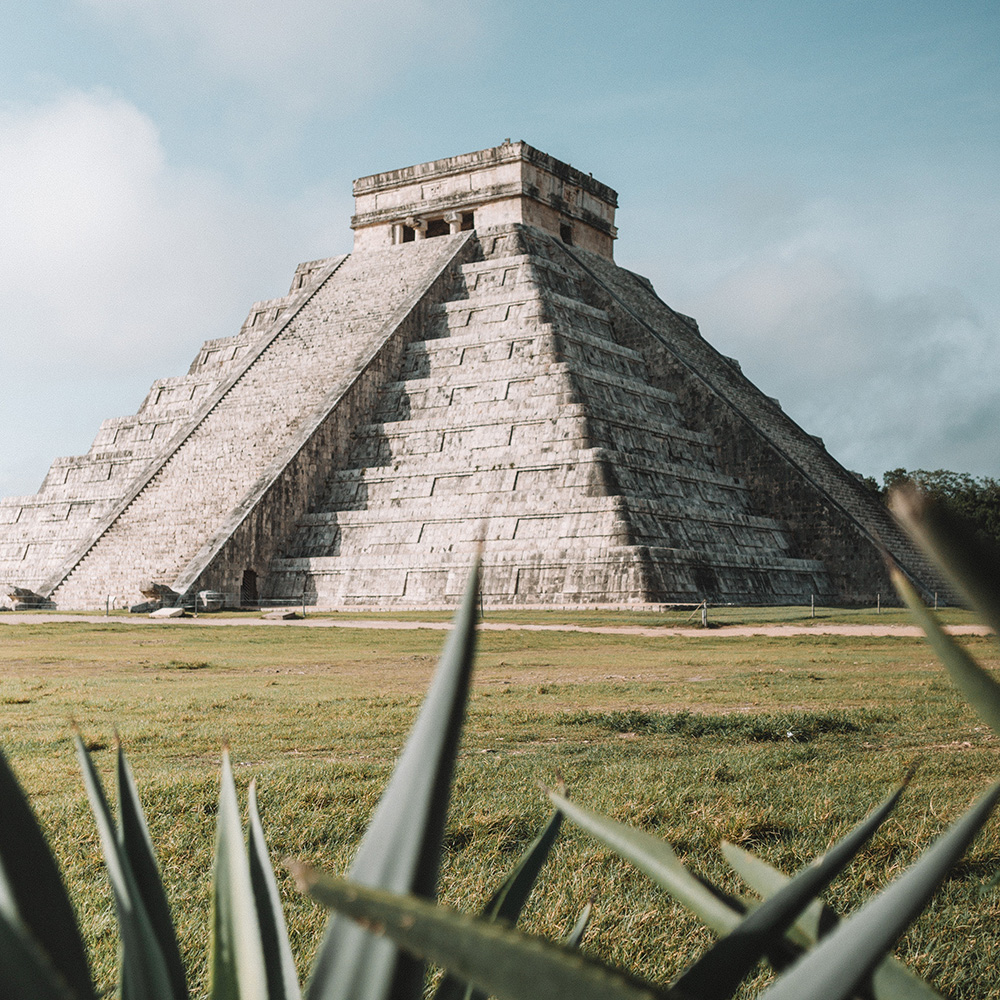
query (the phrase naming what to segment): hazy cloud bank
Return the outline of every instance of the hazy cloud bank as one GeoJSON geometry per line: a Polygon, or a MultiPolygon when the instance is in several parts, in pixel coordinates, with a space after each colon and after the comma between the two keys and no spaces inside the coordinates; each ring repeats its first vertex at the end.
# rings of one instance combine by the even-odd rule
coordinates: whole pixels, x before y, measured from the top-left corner
{"type": "Polygon", "coordinates": [[[78,452],[87,449],[101,418],[118,414],[108,410],[107,398],[120,399],[122,414],[136,408],[152,378],[185,372],[202,339],[234,334],[253,300],[285,293],[296,261],[347,248],[349,195],[321,190],[301,192],[297,199],[271,205],[248,199],[211,174],[173,168],[167,161],[155,125],[133,105],[111,94],[70,91],[41,106],[7,109],[0,113],[0,337],[4,354],[0,425],[18,430],[17,447],[5,448],[0,459],[0,493],[34,491],[57,448],[78,452]],[[37,441],[29,456],[23,445],[37,441]]]}
{"type": "Polygon", "coordinates": [[[193,62],[205,76],[239,81],[253,92],[314,107],[318,102],[353,98],[382,88],[406,67],[418,62],[458,59],[477,34],[476,4],[468,0],[368,0],[362,3],[345,3],[334,0],[288,0],[250,3],[234,0],[76,0],[102,17],[113,31],[141,32],[174,60],[193,62]]]}
{"type": "MultiPolygon", "coordinates": [[[[753,229],[745,213],[729,253],[722,247],[702,258],[692,308],[709,340],[741,361],[744,371],[810,432],[824,435],[829,450],[845,465],[873,475],[895,466],[943,467],[994,475],[1000,471],[997,428],[1000,423],[1000,340],[998,298],[966,274],[965,290],[940,282],[960,261],[954,246],[979,247],[968,230],[984,225],[984,212],[936,212],[922,205],[891,205],[892,218],[868,221],[856,207],[826,202],[792,208],[775,199],[753,229]]],[[[968,267],[983,267],[983,261],[971,259],[968,267]]]]}

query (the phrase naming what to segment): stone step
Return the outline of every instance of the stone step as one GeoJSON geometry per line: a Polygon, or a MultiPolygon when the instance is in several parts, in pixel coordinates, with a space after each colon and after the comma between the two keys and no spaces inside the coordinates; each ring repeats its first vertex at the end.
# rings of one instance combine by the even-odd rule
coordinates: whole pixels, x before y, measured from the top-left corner
{"type": "MultiPolygon", "coordinates": [[[[650,476],[659,476],[672,481],[688,481],[705,485],[713,491],[720,489],[741,492],[743,488],[739,481],[720,472],[711,465],[694,466],[689,463],[672,463],[660,458],[590,446],[551,453],[533,454],[528,449],[513,449],[499,445],[494,453],[484,444],[484,456],[494,460],[470,465],[469,456],[462,451],[419,453],[414,461],[400,460],[392,465],[376,466],[337,470],[330,474],[328,482],[363,482],[369,485],[406,479],[448,476],[469,476],[483,474],[511,474],[536,468],[563,468],[584,467],[599,463],[622,473],[650,476]]],[[[483,427],[484,433],[491,428],[483,427]]]]}
{"type": "MultiPolygon", "coordinates": [[[[669,423],[652,415],[640,426],[636,425],[634,412],[621,407],[608,407],[597,417],[588,414],[585,407],[578,403],[562,405],[556,414],[532,413],[524,408],[520,401],[502,400],[492,405],[489,411],[496,425],[506,428],[508,433],[517,432],[522,437],[518,444],[535,440],[541,443],[563,441],[587,432],[589,428],[594,439],[605,441],[613,437],[630,442],[625,450],[641,451],[653,441],[657,450],[665,443],[672,442],[704,454],[710,442],[706,434],[669,423]]],[[[477,404],[464,407],[457,405],[428,416],[418,416],[403,420],[389,420],[366,424],[359,433],[361,438],[404,439],[413,436],[437,436],[438,444],[428,450],[441,450],[440,439],[446,435],[460,434],[486,426],[482,405],[477,404]]]]}
{"type": "Polygon", "coordinates": [[[462,368],[442,370],[433,377],[409,379],[386,385],[386,391],[404,393],[409,399],[410,412],[424,408],[433,408],[480,402],[490,403],[517,398],[532,401],[543,395],[564,396],[570,392],[591,401],[629,406],[681,423],[676,397],[673,393],[578,362],[552,362],[545,365],[513,360],[500,371],[490,371],[488,366],[478,373],[462,368]]]}
{"type": "Polygon", "coordinates": [[[208,400],[195,428],[180,441],[165,463],[124,507],[58,586],[56,599],[71,603],[92,598],[93,580],[134,588],[139,580],[175,581],[201,549],[220,532],[244,499],[274,463],[276,476],[288,461],[279,457],[305,432],[306,423],[324,419],[326,399],[351,385],[401,320],[393,315],[435,277],[467,239],[465,235],[403,252],[398,248],[345,260],[333,278],[305,296],[299,309],[287,307],[284,319],[273,326],[271,337],[257,341],[259,353],[248,360],[231,384],[226,384],[217,399],[208,400]],[[324,371],[323,380],[308,377],[314,371],[324,371]]]}
{"type": "MultiPolygon", "coordinates": [[[[601,495],[585,497],[572,511],[566,510],[558,500],[540,501],[536,497],[513,494],[494,497],[482,509],[473,507],[462,513],[458,520],[468,520],[464,515],[471,511],[472,520],[467,532],[469,538],[478,538],[482,530],[490,530],[510,518],[574,518],[581,515],[614,513],[618,518],[652,517],[668,521],[696,520],[710,527],[742,529],[759,529],[765,532],[780,532],[785,530],[781,522],[766,516],[731,510],[708,509],[702,505],[670,503],[664,500],[601,495]],[[482,521],[484,517],[488,523],[484,529],[482,521]]],[[[420,500],[415,498],[406,505],[381,508],[347,509],[316,511],[303,515],[297,523],[302,527],[326,528],[341,525],[390,525],[415,524],[418,533],[422,526],[432,522],[455,523],[457,515],[453,512],[442,512],[440,505],[427,498],[420,500]]],[[[507,537],[502,532],[496,537],[507,537]]]]}
{"type": "MultiPolygon", "coordinates": [[[[641,353],[622,346],[611,340],[596,336],[579,329],[557,329],[552,323],[540,321],[536,329],[512,334],[501,324],[484,325],[473,328],[463,328],[443,338],[414,341],[408,347],[408,354],[429,354],[438,365],[462,364],[464,352],[471,349],[516,343],[544,344],[547,351],[554,342],[560,345],[575,345],[598,352],[600,357],[613,357],[633,362],[643,367],[645,363],[641,353]]],[[[534,353],[540,351],[536,346],[534,353]]]]}
{"type": "Polygon", "coordinates": [[[482,507],[480,519],[475,505],[464,518],[422,520],[411,506],[407,520],[369,519],[358,523],[339,518],[336,523],[301,525],[295,541],[283,558],[336,555],[355,556],[391,551],[400,555],[452,550],[458,547],[471,552],[482,539],[493,546],[530,547],[589,544],[597,547],[612,542],[701,552],[701,560],[724,561],[733,550],[768,560],[792,558],[787,541],[779,530],[765,532],[755,526],[727,525],[701,519],[702,511],[674,509],[671,520],[659,520],[650,528],[637,516],[624,520],[620,511],[554,511],[547,515],[538,510],[516,513],[482,507]]]}
{"type": "MultiPolygon", "coordinates": [[[[700,559],[698,550],[654,549],[610,545],[602,548],[565,546],[526,554],[523,547],[513,546],[504,551],[489,545],[483,555],[482,592],[494,606],[526,604],[640,603],[648,599],[648,584],[644,580],[651,564],[670,569],[675,576],[670,589],[661,591],[662,600],[696,601],[705,597],[705,580],[700,585],[692,568],[700,559]]],[[[337,557],[274,561],[268,582],[274,596],[303,596],[320,608],[375,603],[396,606],[455,603],[463,589],[476,548],[459,551],[435,553],[433,562],[402,559],[395,554],[366,555],[359,561],[337,557]]],[[[816,577],[823,574],[822,564],[811,560],[767,560],[733,552],[730,559],[713,567],[718,600],[742,591],[750,574],[765,584],[767,596],[777,601],[803,598],[815,592],[816,577]]]]}

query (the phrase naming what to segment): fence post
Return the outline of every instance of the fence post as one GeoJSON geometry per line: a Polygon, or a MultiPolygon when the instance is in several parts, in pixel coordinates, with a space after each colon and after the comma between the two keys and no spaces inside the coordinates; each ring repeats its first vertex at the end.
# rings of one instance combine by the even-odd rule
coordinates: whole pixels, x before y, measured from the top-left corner
{"type": "Polygon", "coordinates": [[[708,624],[707,609],[707,599],[702,603],[701,612],[701,616],[702,626],[706,628],[708,624]]]}
{"type": "Polygon", "coordinates": [[[815,619],[815,595],[811,593],[811,612],[810,617],[815,619]]]}
{"type": "Polygon", "coordinates": [[[881,593],[877,594],[877,614],[881,614],[880,598],[880,594],[881,593]]]}

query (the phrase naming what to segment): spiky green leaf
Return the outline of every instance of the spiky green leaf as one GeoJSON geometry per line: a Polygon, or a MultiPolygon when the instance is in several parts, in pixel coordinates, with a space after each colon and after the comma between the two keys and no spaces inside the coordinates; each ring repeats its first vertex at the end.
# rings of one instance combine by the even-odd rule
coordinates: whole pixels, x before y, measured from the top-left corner
{"type": "MultiPolygon", "coordinates": [[[[503,919],[514,925],[520,915],[556,837],[562,821],[562,814],[557,810],[552,813],[540,833],[524,851],[513,869],[485,906],[481,914],[484,919],[491,920],[503,919]]],[[[450,974],[445,974],[434,994],[434,1000],[485,1000],[485,994],[470,987],[450,974]]]]}
{"type": "Polygon", "coordinates": [[[962,854],[991,814],[1000,795],[1000,782],[993,786],[895,881],[834,930],[762,995],[767,1000],[848,1000],[866,979],[913,920],[922,912],[952,865],[962,854]]]}
{"type": "Polygon", "coordinates": [[[549,796],[555,807],[564,813],[566,817],[604,843],[620,856],[628,860],[705,922],[717,935],[727,934],[738,926],[743,916],[741,910],[725,902],[702,881],[686,869],[667,842],[592,811],[575,803],[556,792],[550,791],[549,796]]]}
{"type": "Polygon", "coordinates": [[[996,734],[1000,735],[1000,684],[951,636],[943,629],[937,619],[922,602],[913,587],[903,574],[893,567],[891,574],[897,590],[924,631],[929,641],[954,681],[979,715],[993,730],[996,734]]]}
{"type": "Polygon", "coordinates": [[[943,570],[959,591],[979,613],[996,634],[1000,637],[1000,545],[978,534],[970,523],[919,491],[911,488],[894,490],[891,500],[892,509],[910,535],[943,570]]]}
{"type": "Polygon", "coordinates": [[[95,820],[114,897],[121,941],[121,995],[124,1000],[174,1000],[173,988],[162,949],[146,910],[128,859],[120,844],[101,780],[81,738],[78,734],[75,738],[77,754],[91,807],[95,820]]]}
{"type": "Polygon", "coordinates": [[[904,784],[864,820],[823,855],[799,871],[790,882],[749,913],[734,930],[722,938],[683,973],[675,985],[683,993],[709,1000],[726,1000],[734,994],[743,980],[767,954],[772,953],[796,918],[832,881],[871,838],[893,809],[906,786],[904,784]]]}
{"type": "MultiPolygon", "coordinates": [[[[942,1000],[940,994],[892,955],[883,959],[872,974],[871,989],[873,1000],[942,1000]]],[[[754,855],[730,843],[722,842],[722,852],[732,867],[756,892],[765,897],[772,896],[792,879],[754,855]]],[[[841,922],[841,917],[828,905],[817,899],[803,913],[788,933],[789,937],[804,948],[810,947],[841,922]]]]}
{"type": "MultiPolygon", "coordinates": [[[[62,978],[80,998],[93,998],[94,992],[83,944],[72,907],[56,863],[24,793],[4,755],[0,753],[0,909],[7,917],[12,928],[23,927],[23,935],[33,939],[41,953],[48,956],[62,978]]],[[[10,947],[17,950],[21,945],[14,940],[10,947]]]]}
{"type": "Polygon", "coordinates": [[[249,793],[249,841],[248,848],[251,880],[260,924],[260,930],[267,975],[269,1000],[299,1000],[300,990],[277,885],[259,815],[255,782],[251,782],[249,793]]]}
{"type": "Polygon", "coordinates": [[[564,939],[564,943],[567,947],[574,948],[579,948],[590,921],[593,907],[593,902],[588,902],[583,909],[577,919],[573,927],[564,939]]]}
{"type": "Polygon", "coordinates": [[[118,839],[131,867],[139,893],[162,951],[176,1000],[186,1000],[188,995],[185,972],[175,929],[148,828],[132,772],[120,743],[117,758],[118,816],[118,839]]]}
{"type": "Polygon", "coordinates": [[[450,969],[454,974],[500,1000],[631,1000],[663,1000],[674,995],[638,981],[569,950],[540,938],[530,937],[500,923],[472,917],[412,896],[401,896],[332,877],[295,862],[292,869],[301,887],[316,899],[362,923],[372,932],[382,934],[422,957],[450,969]]]}
{"type": "Polygon", "coordinates": [[[18,918],[4,911],[0,915],[0,996],[28,1000],[79,1000],[80,995],[72,989],[18,918]]]}
{"type": "Polygon", "coordinates": [[[542,830],[522,854],[515,866],[484,908],[482,916],[494,919],[502,919],[514,923],[519,917],[556,838],[562,822],[562,814],[557,810],[551,814],[542,830]]]}
{"type": "Polygon", "coordinates": [[[214,1000],[267,1000],[267,979],[262,943],[237,797],[228,751],[224,750],[217,822],[213,886],[212,935],[210,961],[210,997],[214,1000]]]}
{"type": "MultiPolygon", "coordinates": [[[[473,661],[478,588],[478,564],[471,572],[463,599],[431,684],[411,733],[352,863],[349,874],[354,881],[398,893],[434,898],[453,767],[459,743],[473,661]]],[[[402,954],[389,942],[372,938],[350,921],[332,916],[314,965],[306,993],[309,1000],[420,1000],[424,974],[422,964],[402,954]]]]}

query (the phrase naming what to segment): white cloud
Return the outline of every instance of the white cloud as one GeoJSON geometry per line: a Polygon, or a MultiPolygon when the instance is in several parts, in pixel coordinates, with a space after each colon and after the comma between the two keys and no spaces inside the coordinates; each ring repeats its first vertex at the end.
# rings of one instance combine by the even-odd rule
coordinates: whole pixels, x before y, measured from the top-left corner
{"type": "Polygon", "coordinates": [[[310,106],[369,93],[395,77],[402,66],[464,59],[478,30],[472,0],[368,0],[359,4],[337,0],[81,0],[77,1],[99,13],[112,28],[135,28],[185,59],[192,58],[206,75],[241,81],[255,91],[271,93],[310,106]]]}
{"type": "Polygon", "coordinates": [[[811,196],[781,177],[736,179],[727,186],[662,210],[650,199],[648,217],[634,220],[645,233],[638,242],[665,248],[663,256],[624,262],[651,277],[664,299],[697,318],[707,341],[739,360],[746,374],[809,432],[823,437],[831,453],[846,466],[874,475],[897,466],[952,469],[1000,477],[1000,294],[993,279],[1000,265],[1000,201],[992,190],[942,177],[921,187],[911,178],[901,178],[894,188],[855,188],[811,196]]]}
{"type": "Polygon", "coordinates": [[[296,262],[349,249],[349,192],[310,191],[283,202],[252,201],[211,174],[179,170],[168,164],[155,125],[130,103],[107,93],[66,92],[45,105],[0,111],[0,381],[0,425],[7,436],[0,460],[0,495],[35,490],[53,456],[86,450],[102,418],[134,411],[153,378],[184,373],[203,339],[235,334],[252,300],[286,293],[296,262]]]}
{"type": "Polygon", "coordinates": [[[786,410],[810,432],[822,434],[832,453],[844,464],[874,474],[896,466],[949,467],[983,474],[1000,472],[996,435],[1000,404],[996,375],[1000,367],[1000,343],[977,308],[955,288],[926,287],[895,295],[879,293],[845,263],[823,255],[799,251],[759,257],[730,273],[706,292],[699,315],[710,340],[714,331],[764,390],[779,397],[786,410]]]}

